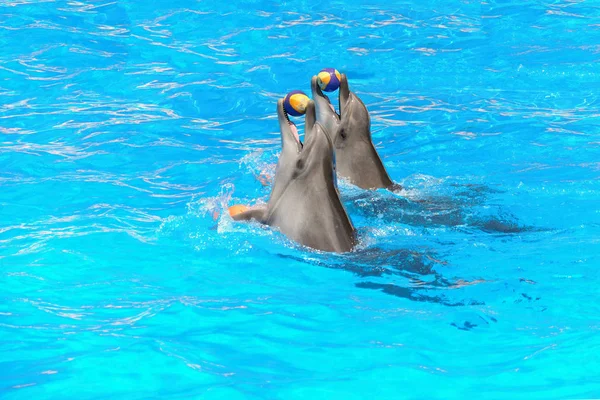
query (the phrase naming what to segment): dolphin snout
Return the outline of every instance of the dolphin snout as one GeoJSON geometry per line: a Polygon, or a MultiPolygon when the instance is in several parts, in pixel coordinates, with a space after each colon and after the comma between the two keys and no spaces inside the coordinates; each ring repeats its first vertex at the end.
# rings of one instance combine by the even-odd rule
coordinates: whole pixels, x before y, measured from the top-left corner
{"type": "Polygon", "coordinates": [[[285,148],[289,146],[295,148],[298,152],[302,149],[302,144],[300,140],[296,126],[288,117],[284,107],[284,103],[283,99],[279,99],[277,103],[277,109],[278,119],[279,123],[282,142],[282,147],[285,148]]]}
{"type": "Polygon", "coordinates": [[[342,114],[345,110],[348,100],[349,102],[350,96],[350,92],[348,83],[347,78],[345,74],[342,74],[341,77],[340,81],[339,94],[339,100],[340,114],[342,114]]]}
{"type": "Polygon", "coordinates": [[[318,84],[318,80],[317,76],[313,76],[311,80],[311,89],[314,100],[317,106],[317,111],[322,118],[326,118],[329,112],[334,113],[331,115],[337,116],[337,113],[328,96],[324,94],[318,84]]]}
{"type": "Polygon", "coordinates": [[[317,82],[318,79],[317,76],[313,76],[311,79],[311,88],[313,95],[315,95],[317,90],[318,85],[317,82]]]}

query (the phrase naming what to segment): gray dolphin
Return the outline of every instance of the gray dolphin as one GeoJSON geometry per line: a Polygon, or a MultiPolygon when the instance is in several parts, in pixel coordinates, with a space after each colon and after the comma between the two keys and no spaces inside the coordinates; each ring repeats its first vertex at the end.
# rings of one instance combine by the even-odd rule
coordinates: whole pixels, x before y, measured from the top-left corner
{"type": "Polygon", "coordinates": [[[316,76],[312,76],[311,85],[313,99],[316,103],[317,119],[331,135],[335,150],[337,173],[342,177],[346,178],[352,183],[364,189],[386,188],[392,190],[396,190],[402,188],[391,180],[372,142],[370,127],[370,117],[366,107],[359,97],[349,90],[348,82],[345,74],[341,74],[339,91],[339,103],[340,115],[336,113],[328,98],[322,91],[318,85],[316,76]]]}
{"type": "Polygon", "coordinates": [[[252,219],[277,228],[289,238],[306,246],[324,251],[337,252],[348,252],[354,247],[356,238],[354,227],[340,199],[336,184],[336,177],[334,169],[334,150],[329,136],[317,121],[314,101],[309,102],[305,117],[305,145],[302,144],[283,106],[283,100],[279,100],[277,106],[282,142],[282,149],[278,162],[270,197],[266,205],[253,207],[232,217],[236,220],[248,220],[252,219]]]}

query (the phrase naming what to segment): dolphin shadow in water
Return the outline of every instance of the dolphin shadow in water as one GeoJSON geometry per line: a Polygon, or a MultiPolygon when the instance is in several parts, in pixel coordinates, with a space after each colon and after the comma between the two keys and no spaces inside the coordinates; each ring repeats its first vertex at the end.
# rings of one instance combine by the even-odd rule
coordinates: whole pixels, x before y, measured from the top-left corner
{"type": "Polygon", "coordinates": [[[380,290],[387,294],[407,299],[412,301],[436,303],[451,306],[459,306],[481,304],[485,304],[477,300],[452,301],[446,294],[434,295],[430,293],[437,290],[449,293],[446,289],[457,289],[462,287],[487,282],[481,279],[469,281],[458,279],[454,281],[448,279],[434,269],[435,267],[444,266],[448,263],[439,259],[434,251],[421,251],[405,249],[391,250],[386,250],[379,248],[360,249],[338,256],[323,254],[315,254],[316,257],[307,258],[291,255],[278,254],[279,257],[328,268],[344,270],[352,273],[365,280],[355,283],[356,287],[370,289],[380,290]],[[402,277],[406,279],[406,285],[394,283],[380,282],[387,277],[402,277]]]}
{"type": "Polygon", "coordinates": [[[392,194],[381,192],[364,192],[362,193],[354,193],[346,195],[344,199],[350,212],[360,214],[368,218],[375,216],[384,220],[393,222],[422,227],[441,226],[460,226],[464,218],[462,209],[448,199],[443,198],[422,200],[412,200],[392,194]]]}
{"type": "Polygon", "coordinates": [[[377,217],[387,221],[421,227],[427,227],[474,228],[491,234],[513,234],[536,230],[534,227],[520,225],[516,216],[504,213],[492,216],[475,215],[473,209],[484,205],[487,199],[487,194],[495,191],[480,185],[455,185],[460,191],[450,195],[429,195],[417,198],[410,198],[386,191],[369,191],[349,190],[344,193],[344,201],[349,212],[367,217],[377,217]]]}
{"type": "Polygon", "coordinates": [[[339,197],[334,166],[334,155],[332,143],[324,129],[316,120],[315,105],[311,100],[307,107],[305,118],[305,145],[300,141],[295,126],[289,119],[283,105],[283,100],[279,100],[277,106],[282,142],[282,149],[278,162],[269,200],[265,206],[255,206],[244,212],[233,216],[234,220],[254,220],[278,228],[284,235],[301,244],[319,250],[333,252],[348,252],[355,246],[355,229],[339,197]]]}

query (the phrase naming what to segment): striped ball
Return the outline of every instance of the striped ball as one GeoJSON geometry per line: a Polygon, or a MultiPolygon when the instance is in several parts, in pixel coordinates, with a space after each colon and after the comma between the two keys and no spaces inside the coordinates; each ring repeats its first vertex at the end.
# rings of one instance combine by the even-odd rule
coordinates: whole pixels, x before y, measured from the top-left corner
{"type": "Polygon", "coordinates": [[[340,85],[341,78],[341,74],[336,69],[332,68],[324,68],[317,76],[317,82],[322,90],[328,92],[332,92],[338,89],[340,85]]]}
{"type": "Polygon", "coordinates": [[[301,91],[295,90],[288,93],[284,100],[284,108],[286,112],[290,115],[295,116],[300,116],[305,114],[309,99],[307,95],[301,91]]]}

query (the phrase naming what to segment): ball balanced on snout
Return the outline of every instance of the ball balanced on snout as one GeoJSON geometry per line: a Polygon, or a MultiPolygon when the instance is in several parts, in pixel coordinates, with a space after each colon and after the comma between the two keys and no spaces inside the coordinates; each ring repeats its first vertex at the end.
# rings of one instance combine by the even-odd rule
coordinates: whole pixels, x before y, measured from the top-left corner
{"type": "Polygon", "coordinates": [[[284,100],[284,109],[289,115],[294,116],[300,116],[305,114],[307,106],[310,100],[308,96],[303,92],[299,90],[295,90],[288,93],[284,100]]]}
{"type": "Polygon", "coordinates": [[[321,90],[328,92],[332,92],[338,89],[340,85],[341,77],[340,72],[333,68],[326,68],[321,70],[317,76],[317,82],[321,90]]]}

